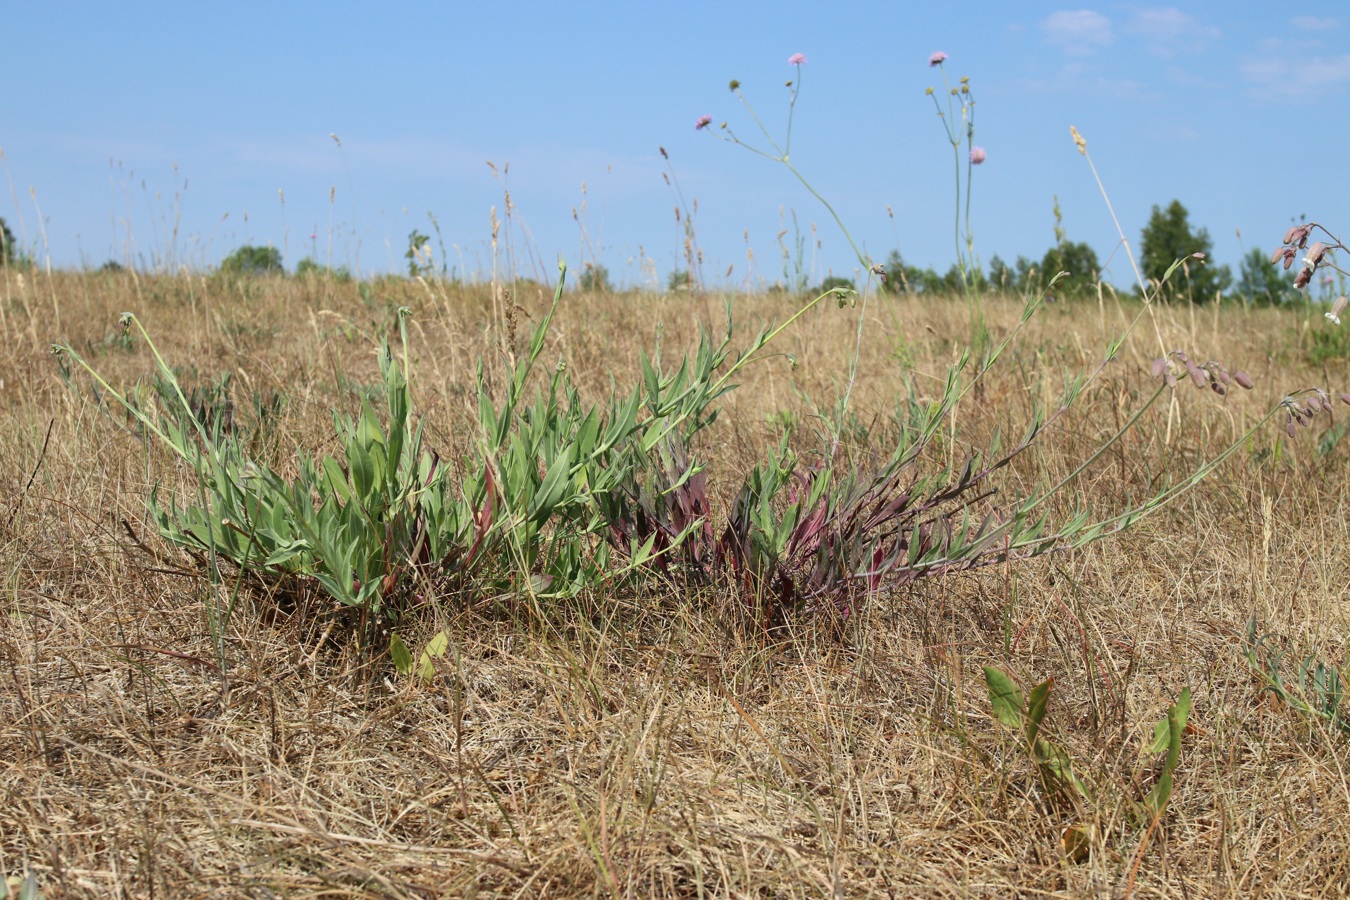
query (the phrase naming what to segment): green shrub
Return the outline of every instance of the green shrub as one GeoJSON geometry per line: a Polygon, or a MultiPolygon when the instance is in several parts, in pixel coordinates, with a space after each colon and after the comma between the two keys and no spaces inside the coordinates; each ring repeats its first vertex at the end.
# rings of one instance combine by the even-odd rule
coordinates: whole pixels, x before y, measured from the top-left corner
{"type": "Polygon", "coordinates": [[[222,261],[219,268],[220,273],[231,275],[246,275],[279,274],[284,272],[281,251],[274,247],[246,245],[237,249],[222,261]]]}

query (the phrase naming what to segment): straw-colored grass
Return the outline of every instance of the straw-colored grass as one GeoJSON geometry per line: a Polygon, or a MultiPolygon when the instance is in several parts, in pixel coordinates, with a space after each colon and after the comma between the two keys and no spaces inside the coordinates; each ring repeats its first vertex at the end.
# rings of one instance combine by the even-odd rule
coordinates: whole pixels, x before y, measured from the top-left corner
{"type": "MultiPolygon", "coordinates": [[[[287,396],[273,463],[333,447],[331,410],[356,408],[354,386],[375,382],[374,336],[410,304],[415,400],[432,444],[449,457],[473,437],[469,387],[480,354],[491,369],[511,330],[504,298],[391,280],[363,301],[352,283],[7,273],[0,300],[0,585],[0,875],[35,870],[47,897],[332,896],[962,896],[1327,897],[1350,894],[1350,796],[1345,738],[1267,696],[1239,653],[1250,618],[1300,653],[1343,662],[1348,635],[1345,450],[1315,453],[1327,417],[1292,441],[1272,424],[1192,493],[1123,536],[1082,551],[935,581],[874,599],[840,629],[806,621],[770,641],[738,627],[725,598],[694,596],[593,597],[539,613],[457,598],[403,630],[414,645],[444,627],[452,648],[431,686],[399,676],[309,609],[245,591],[229,624],[224,682],[204,612],[212,590],[195,563],[155,539],[143,502],[151,485],[186,490],[188,474],[60,382],[49,344],[68,339],[117,385],[152,373],[147,348],[118,342],[117,313],[136,310],[168,359],[207,380],[232,371],[237,399],[277,389],[287,396]],[[1025,687],[1054,677],[1047,727],[1094,795],[1075,807],[1048,801],[1015,738],[992,719],[980,666],[999,665],[1025,687]],[[1145,733],[1187,686],[1196,699],[1170,806],[1151,833],[1134,812],[1160,764],[1138,757],[1145,733]],[[1081,862],[1066,857],[1060,836],[1072,824],[1092,836],[1081,862]]],[[[1304,365],[1307,328],[1331,327],[1313,312],[1161,309],[1157,327],[1166,345],[1252,372],[1256,390],[1223,398],[1182,385],[1077,484],[1078,498],[1107,514],[1220,451],[1288,390],[1350,383],[1343,364],[1304,365]]],[[[846,383],[857,313],[832,307],[813,311],[777,348],[794,355],[753,366],[705,441],[715,495],[723,504],[790,412],[801,448],[816,446],[812,401],[827,408],[846,383]]],[[[960,436],[980,440],[998,423],[1019,434],[1033,398],[1055,403],[1065,373],[1092,368],[1137,306],[1104,300],[1047,306],[955,419],[960,436]]],[[[691,346],[700,322],[721,327],[719,298],[578,295],[565,302],[549,348],[595,396],[635,378],[638,350],[660,343],[668,357],[691,346]]],[[[859,465],[883,448],[902,365],[938,379],[971,332],[964,300],[871,299],[853,403],[859,430],[843,449],[859,465]]],[[[999,480],[1008,496],[1071,470],[1147,396],[1159,338],[1147,319],[1073,412],[999,480]]],[[[789,298],[763,294],[734,301],[741,333],[795,310],[789,298]]],[[[512,297],[519,342],[546,305],[542,287],[512,297]]],[[[982,310],[995,334],[1016,322],[1017,298],[990,298],[982,310]]]]}

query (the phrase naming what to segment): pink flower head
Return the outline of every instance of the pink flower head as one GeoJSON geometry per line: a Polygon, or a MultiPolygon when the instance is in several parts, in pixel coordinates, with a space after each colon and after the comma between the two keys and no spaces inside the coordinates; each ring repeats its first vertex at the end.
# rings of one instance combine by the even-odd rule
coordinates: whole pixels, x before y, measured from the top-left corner
{"type": "Polygon", "coordinates": [[[969,155],[970,162],[975,165],[981,164],[986,160],[987,156],[985,149],[979,146],[972,146],[969,155]]]}
{"type": "Polygon", "coordinates": [[[803,65],[807,62],[807,58],[801,53],[795,53],[789,57],[788,62],[790,65],[797,66],[803,65]]]}
{"type": "Polygon", "coordinates": [[[713,120],[711,115],[704,114],[697,118],[695,126],[696,130],[701,130],[708,126],[713,120]]]}
{"type": "Polygon", "coordinates": [[[948,54],[943,51],[936,51],[930,55],[929,62],[930,68],[941,64],[948,58],[948,54]]]}

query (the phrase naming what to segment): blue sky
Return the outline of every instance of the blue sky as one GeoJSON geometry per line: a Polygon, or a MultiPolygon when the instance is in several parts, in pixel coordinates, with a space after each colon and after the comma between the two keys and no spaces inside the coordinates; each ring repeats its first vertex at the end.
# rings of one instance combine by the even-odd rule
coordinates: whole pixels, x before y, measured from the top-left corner
{"type": "Polygon", "coordinates": [[[1245,248],[1272,249],[1294,216],[1350,227],[1350,182],[1343,170],[1350,118],[1350,10],[1231,1],[1170,6],[1126,3],[642,3],[234,3],[50,4],[19,0],[4,12],[7,83],[0,119],[6,190],[0,213],[38,258],[64,268],[130,259],[140,266],[210,267],[240,243],[275,244],[289,267],[308,254],[369,273],[403,269],[409,231],[440,232],[452,267],[471,275],[492,272],[491,218],[505,219],[505,189],[514,206],[498,232],[499,267],[547,275],[559,253],[573,266],[597,258],[620,283],[660,282],[682,264],[682,233],[663,172],[673,171],[688,205],[697,200],[696,234],[708,281],[733,286],[783,278],[779,233],[796,216],[807,245],[801,261],[813,277],[852,273],[857,264],[829,214],[782,167],[693,129],[703,113],[750,139],[756,128],[726,86],[735,77],[771,132],[782,136],[792,53],[805,53],[791,157],[876,259],[898,247],[909,263],[945,270],[954,260],[952,154],[925,88],[942,84],[928,56],[945,50],[951,80],[968,75],[977,100],[975,140],[989,155],[975,172],[972,219],[978,255],[1039,258],[1054,241],[1053,197],[1058,196],[1068,239],[1091,243],[1118,285],[1131,281],[1109,213],[1068,132],[1072,123],[1085,137],[1128,237],[1135,243],[1153,205],[1180,199],[1214,240],[1216,260],[1236,266],[1245,248]]]}

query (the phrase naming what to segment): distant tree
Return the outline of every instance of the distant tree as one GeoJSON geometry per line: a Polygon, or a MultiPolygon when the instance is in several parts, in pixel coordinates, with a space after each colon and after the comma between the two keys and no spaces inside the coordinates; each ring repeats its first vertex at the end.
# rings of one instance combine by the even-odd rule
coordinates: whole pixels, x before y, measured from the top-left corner
{"type": "Polygon", "coordinates": [[[1009,267],[997,254],[990,259],[988,279],[991,287],[996,290],[1015,291],[1020,289],[1018,273],[1015,269],[1009,267]]]}
{"type": "Polygon", "coordinates": [[[611,291],[608,272],[606,266],[586,263],[578,281],[578,285],[581,291],[603,293],[611,291]]]}
{"type": "Polygon", "coordinates": [[[220,271],[226,274],[239,275],[271,274],[284,272],[281,251],[274,247],[246,245],[239,248],[224,259],[220,266],[220,271]]]}
{"type": "Polygon", "coordinates": [[[0,266],[8,265],[17,259],[17,250],[13,234],[4,219],[0,217],[0,266]]]}
{"type": "Polygon", "coordinates": [[[688,270],[676,270],[671,272],[668,278],[667,288],[669,292],[689,291],[690,287],[690,275],[688,270]]]}
{"type": "Polygon", "coordinates": [[[1164,289],[1164,298],[1188,297],[1195,302],[1208,302],[1232,283],[1231,271],[1225,266],[1214,266],[1211,261],[1212,242],[1205,228],[1193,233],[1188,220],[1189,213],[1179,200],[1173,200],[1165,210],[1155,205],[1142,234],[1140,263],[1143,275],[1150,282],[1160,281],[1170,266],[1180,258],[1186,262],[1164,289]],[[1189,257],[1198,252],[1205,255],[1205,262],[1189,257]]]}
{"type": "Polygon", "coordinates": [[[415,229],[409,234],[408,243],[408,249],[404,255],[408,262],[409,277],[414,277],[430,275],[433,271],[432,255],[430,244],[430,237],[415,229]]]}
{"type": "Polygon", "coordinates": [[[815,293],[818,295],[837,288],[843,288],[856,291],[856,287],[853,281],[849,279],[837,276],[830,276],[825,278],[815,293]]]}
{"type": "Polygon", "coordinates": [[[1065,241],[1049,249],[1041,262],[1040,271],[1043,284],[1060,272],[1070,273],[1055,284],[1053,293],[1066,297],[1083,296],[1095,292],[1100,273],[1100,265],[1095,252],[1091,246],[1082,242],[1065,241]]]}
{"type": "Polygon", "coordinates": [[[978,270],[966,271],[964,280],[961,266],[954,263],[942,277],[941,275],[939,290],[956,293],[965,293],[967,282],[971,290],[978,292],[984,291],[988,286],[984,273],[978,270]]]}
{"type": "Polygon", "coordinates": [[[1239,280],[1235,289],[1250,302],[1265,305],[1272,305],[1297,299],[1299,295],[1293,287],[1293,277],[1284,271],[1281,266],[1270,262],[1269,255],[1255,247],[1242,258],[1239,280]]]}
{"type": "Polygon", "coordinates": [[[334,269],[320,264],[311,258],[307,257],[296,264],[295,274],[299,277],[327,277],[339,281],[348,281],[352,278],[349,271],[345,266],[334,269]]]}
{"type": "Polygon", "coordinates": [[[117,274],[125,271],[125,267],[119,262],[109,259],[99,267],[98,272],[106,274],[117,274]]]}
{"type": "MultiPolygon", "coordinates": [[[[947,281],[932,270],[906,264],[898,250],[892,250],[883,266],[886,276],[885,289],[893,294],[915,293],[938,293],[947,289],[947,281]]],[[[957,290],[961,286],[957,269],[956,280],[957,290]]]]}
{"type": "Polygon", "coordinates": [[[1040,271],[1038,264],[1034,261],[1024,256],[1019,255],[1014,265],[1018,287],[1022,290],[1026,290],[1033,286],[1033,280],[1039,277],[1040,271]]]}

